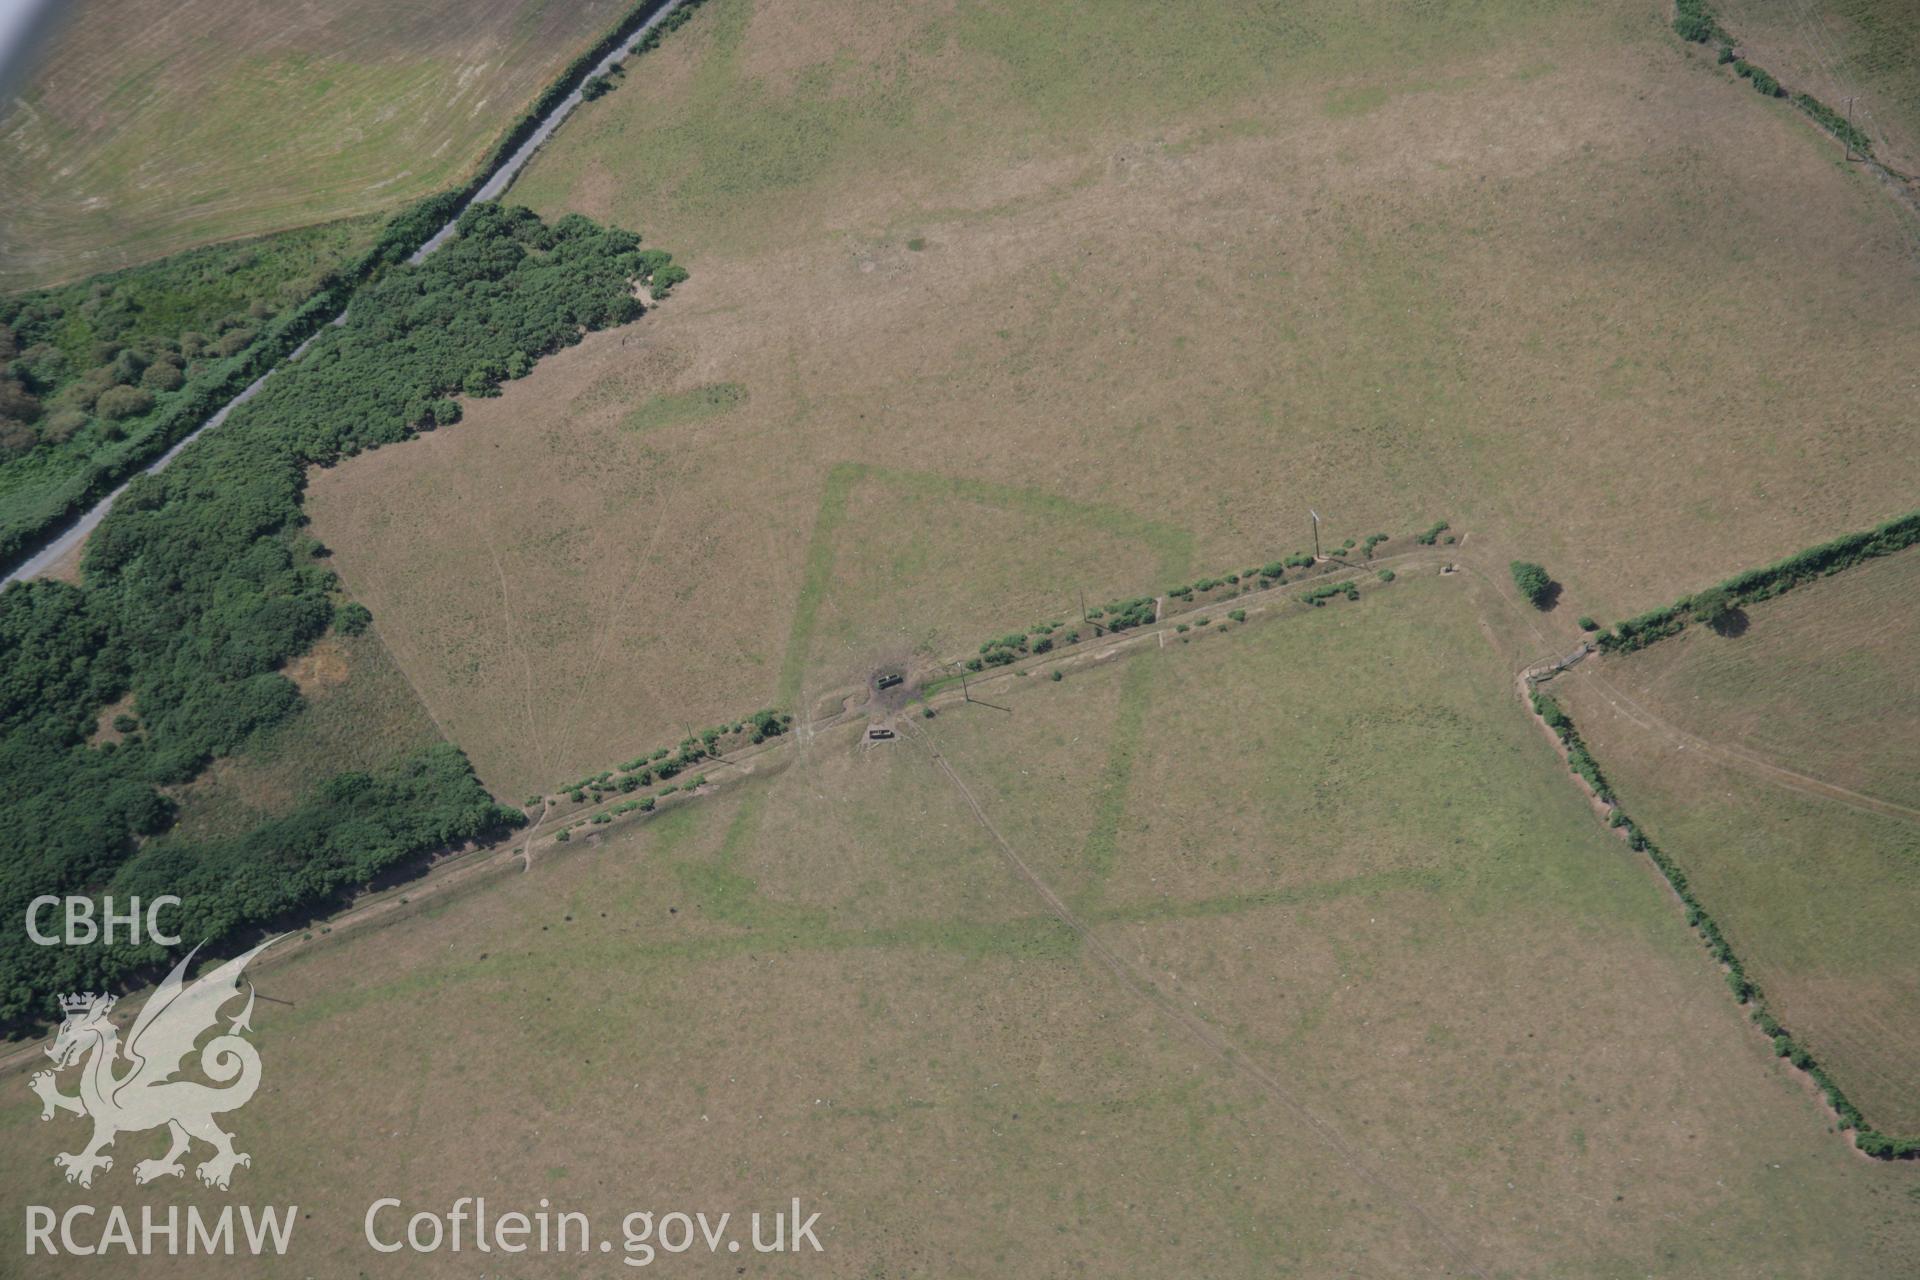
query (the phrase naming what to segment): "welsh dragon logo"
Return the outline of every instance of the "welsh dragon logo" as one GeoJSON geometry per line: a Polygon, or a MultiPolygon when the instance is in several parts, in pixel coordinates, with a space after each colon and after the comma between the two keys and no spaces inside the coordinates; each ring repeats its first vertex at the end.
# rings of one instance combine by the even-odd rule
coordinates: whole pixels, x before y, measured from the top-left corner
{"type": "Polygon", "coordinates": [[[32,1077],[30,1086],[43,1102],[42,1121],[61,1110],[93,1119],[93,1137],[82,1150],[53,1157],[70,1182],[89,1188],[96,1171],[111,1170],[113,1159],[104,1153],[120,1133],[167,1127],[172,1142],[163,1157],[138,1161],[133,1170],[136,1183],[185,1174],[180,1159],[197,1139],[214,1147],[214,1155],[196,1167],[197,1176],[206,1185],[226,1190],[236,1167],[251,1165],[250,1157],[234,1149],[233,1136],[216,1125],[213,1116],[237,1110],[252,1098],[261,1079],[258,1051],[240,1034],[249,1030],[255,996],[250,984],[245,1009],[199,1051],[198,1068],[214,1085],[177,1077],[202,1034],[218,1024],[221,1008],[238,995],[238,980],[246,965],[276,939],[270,939],[189,984],[182,979],[194,953],[181,960],[143,1006],[123,1046],[110,1016],[116,998],[92,993],[60,997],[64,1020],[47,1054],[57,1065],[32,1077]],[[59,1093],[55,1073],[82,1062],[78,1096],[59,1093]]]}

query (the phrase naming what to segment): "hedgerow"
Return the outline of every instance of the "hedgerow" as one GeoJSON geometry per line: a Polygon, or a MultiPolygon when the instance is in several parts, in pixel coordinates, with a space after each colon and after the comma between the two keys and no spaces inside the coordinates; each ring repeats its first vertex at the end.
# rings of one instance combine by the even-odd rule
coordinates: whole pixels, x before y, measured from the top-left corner
{"type": "Polygon", "coordinates": [[[1646,853],[1682,903],[1686,919],[1715,959],[1726,969],[1727,984],[1737,1003],[1751,1006],[1751,1017],[1758,1028],[1772,1039],[1776,1054],[1807,1071],[1839,1118],[1841,1128],[1854,1131],[1856,1145],[1864,1154],[1883,1159],[1920,1159],[1920,1138],[1899,1138],[1876,1131],[1809,1050],[1798,1043],[1767,1008],[1761,988],[1750,977],[1720,928],[1692,891],[1686,873],[1618,806],[1596,763],[1587,751],[1573,722],[1554,699],[1535,690],[1530,695],[1534,710],[1567,747],[1571,769],[1584,778],[1600,800],[1613,806],[1609,824],[1625,831],[1631,848],[1646,853]]]}
{"type": "Polygon", "coordinates": [[[1725,35],[1704,0],[1676,0],[1676,15],[1673,21],[1674,30],[1684,39],[1697,43],[1704,43],[1717,38],[1726,39],[1725,35]]]}
{"type": "Polygon", "coordinates": [[[1771,97],[1781,96],[1783,91],[1778,81],[1770,74],[1763,69],[1742,59],[1736,59],[1732,65],[1738,75],[1751,81],[1755,89],[1764,96],[1771,97]]]}
{"type": "Polygon", "coordinates": [[[1920,512],[1914,512],[1870,529],[1809,548],[1775,564],[1748,571],[1674,603],[1621,622],[1596,638],[1599,649],[1611,652],[1632,652],[1686,628],[1696,599],[1722,591],[1735,608],[1770,599],[1814,579],[1835,574],[1867,560],[1890,554],[1920,542],[1920,512]]]}
{"type": "Polygon", "coordinates": [[[1867,134],[1843,115],[1809,93],[1801,92],[1793,96],[1794,103],[1804,112],[1863,156],[1872,157],[1870,140],[1867,134]]]}
{"type": "Polygon", "coordinates": [[[1345,582],[1324,583],[1302,594],[1299,598],[1302,603],[1317,607],[1323,607],[1326,600],[1336,596],[1344,595],[1350,602],[1359,599],[1357,585],[1349,580],[1345,582]]]}

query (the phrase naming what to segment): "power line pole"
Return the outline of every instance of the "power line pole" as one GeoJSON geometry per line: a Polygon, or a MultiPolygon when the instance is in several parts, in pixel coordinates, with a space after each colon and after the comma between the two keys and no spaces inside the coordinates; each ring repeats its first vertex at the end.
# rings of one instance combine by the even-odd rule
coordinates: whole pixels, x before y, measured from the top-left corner
{"type": "Polygon", "coordinates": [[[1851,138],[1853,131],[1852,115],[1854,98],[1850,96],[1846,99],[1847,109],[1847,129],[1843,137],[1843,145],[1845,149],[1845,159],[1849,161],[1853,159],[1851,152],[1851,138]]]}
{"type": "Polygon", "coordinates": [[[1314,554],[1315,561],[1321,560],[1320,541],[1320,518],[1315,510],[1310,508],[1310,515],[1312,519],[1314,554]]]}

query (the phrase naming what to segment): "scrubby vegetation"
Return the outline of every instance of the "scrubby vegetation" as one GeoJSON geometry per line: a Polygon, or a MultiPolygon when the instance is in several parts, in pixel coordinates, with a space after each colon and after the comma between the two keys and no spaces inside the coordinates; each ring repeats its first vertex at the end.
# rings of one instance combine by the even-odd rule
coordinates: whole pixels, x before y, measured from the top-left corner
{"type": "MultiPolygon", "coordinates": [[[[587,51],[571,61],[503,135],[466,185],[424,198],[389,220],[371,247],[354,254],[373,232],[364,219],[194,250],[123,271],[0,299],[0,568],[18,563],[55,528],[89,506],[185,436],[339,313],[357,288],[410,255],[495,173],[600,60],[632,35],[664,0],[641,0],[587,51]]],[[[640,41],[635,52],[647,52],[687,20],[702,0],[684,0],[640,41]]],[[[660,260],[647,279],[653,298],[663,298],[688,276],[683,266],[660,260]]]]}
{"type": "Polygon", "coordinates": [[[409,255],[453,209],[438,198],[395,216],[378,235],[363,221],[193,251],[154,263],[72,284],[0,298],[0,564],[11,564],[44,535],[179,440],[336,314],[353,288],[409,255]]]}
{"type": "Polygon", "coordinates": [[[1767,1009],[1762,991],[1749,976],[1716,922],[1692,892],[1687,875],[1621,808],[1573,722],[1554,699],[1535,690],[1531,695],[1532,707],[1566,747],[1570,769],[1585,780],[1597,798],[1612,806],[1609,825],[1623,832],[1633,848],[1647,854],[1684,905],[1687,920],[1726,972],[1729,989],[1739,1003],[1752,1005],[1752,1020],[1772,1039],[1776,1053],[1809,1073],[1839,1117],[1842,1128],[1854,1130],[1856,1142],[1862,1152],[1881,1159],[1920,1159],[1920,1138],[1896,1138],[1876,1131],[1838,1085],[1805,1047],[1798,1044],[1767,1009]]]}
{"type": "Polygon", "coordinates": [[[1763,69],[1742,59],[1736,59],[1733,63],[1734,71],[1743,78],[1750,80],[1756,90],[1764,96],[1771,97],[1782,97],[1783,91],[1777,79],[1763,69]]]}
{"type": "Polygon", "coordinates": [[[1350,601],[1356,601],[1359,597],[1357,585],[1351,581],[1322,584],[1302,594],[1299,598],[1303,603],[1316,607],[1323,607],[1326,601],[1337,596],[1344,596],[1350,601]]]}
{"type": "Polygon", "coordinates": [[[1419,545],[1435,545],[1439,540],[1450,528],[1449,522],[1441,520],[1422,532],[1415,535],[1414,540],[1419,545]]]}
{"type": "MultiPolygon", "coordinates": [[[[630,286],[667,262],[667,255],[639,249],[638,237],[572,216],[549,227],[528,211],[483,204],[462,217],[459,237],[419,266],[399,265],[359,296],[345,325],[326,329],[310,350],[160,474],[138,478],[88,543],[85,588],[39,580],[0,592],[0,820],[32,838],[29,854],[4,868],[0,910],[18,920],[33,895],[100,889],[191,895],[193,917],[217,932],[266,919],[400,859],[520,817],[491,803],[457,752],[434,755],[393,779],[336,779],[302,812],[230,846],[141,841],[167,829],[171,807],[155,788],[189,781],[213,757],[242,750],[253,733],[294,713],[301,698],[279,669],[334,621],[334,580],[299,527],[304,471],[442,423],[456,389],[487,391],[583,333],[639,314],[630,286]],[[87,743],[98,709],[131,691],[143,732],[95,748],[87,743]],[[270,872],[241,874],[250,859],[265,859],[270,872]]],[[[0,954],[0,1020],[15,1022],[40,1012],[34,997],[77,975],[56,966],[86,963],[95,986],[114,979],[143,958],[121,950],[88,949],[85,961],[26,946],[0,954]]]]}

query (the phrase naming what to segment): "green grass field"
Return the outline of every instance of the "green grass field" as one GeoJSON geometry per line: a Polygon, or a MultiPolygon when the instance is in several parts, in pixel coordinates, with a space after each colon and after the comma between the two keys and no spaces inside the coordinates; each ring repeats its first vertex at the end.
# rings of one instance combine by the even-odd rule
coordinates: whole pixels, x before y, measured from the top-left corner
{"type": "Polygon", "coordinates": [[[164,256],[200,244],[388,209],[465,180],[501,131],[567,62],[615,22],[626,6],[616,0],[587,0],[561,5],[504,0],[465,3],[230,6],[206,1],[88,0],[75,9],[18,99],[0,112],[0,185],[10,194],[0,214],[0,288],[17,288],[75,278],[164,256]]]}
{"type": "Polygon", "coordinates": [[[1626,808],[1683,870],[1767,996],[1776,1017],[1806,1043],[1878,1129],[1901,1137],[1919,1132],[1920,980],[1911,961],[1920,945],[1920,824],[1913,785],[1915,702],[1913,583],[1920,557],[1908,550],[1751,607],[1745,633],[1724,639],[1701,628],[1554,682],[1626,808]],[[1842,789],[1832,794],[1793,784],[1805,780],[1842,789]]]}
{"type": "MultiPolygon", "coordinates": [[[[536,861],[534,871],[259,970],[261,1043],[269,1088],[232,1123],[255,1159],[237,1196],[302,1204],[297,1261],[315,1275],[366,1268],[359,1218],[379,1193],[426,1208],[478,1193],[497,1205],[544,1196],[611,1222],[630,1207],[764,1208],[796,1194],[823,1209],[824,1273],[1116,1274],[1193,1268],[1221,1276],[1478,1270],[1489,1275],[1895,1276],[1915,1246],[1914,1167],[1856,1160],[1752,1033],[1656,882],[1593,820],[1543,738],[1516,713],[1507,657],[1484,640],[1467,583],[1421,575],[1327,610],[1307,610],[1006,692],[1008,710],[952,708],[883,749],[830,733],[767,779],[536,861]],[[1124,982],[1047,910],[928,752],[935,744],[1011,846],[1077,911],[1130,977],[1124,982]],[[1167,1010],[1188,1010],[1233,1051],[1224,1061],[1167,1010]],[[1115,773],[1113,749],[1130,741],[1136,767],[1115,773]],[[1104,830],[1111,852],[1089,860],[1086,842],[1104,830]],[[1133,728],[1140,681],[1153,693],[1133,728]]],[[[14,1101],[0,1111],[7,1149],[48,1154],[67,1134],[14,1101]]],[[[0,1172],[8,1197],[40,1203],[61,1193],[53,1166],[35,1157],[0,1172]]],[[[470,1257],[408,1258],[407,1274],[470,1274],[470,1257]]],[[[185,1191],[114,1185],[117,1198],[175,1203],[185,1191]]],[[[732,1275],[735,1260],[686,1256],[689,1272],[732,1275]]],[[[145,1265],[141,1275],[188,1274],[184,1260],[145,1265]]]]}

